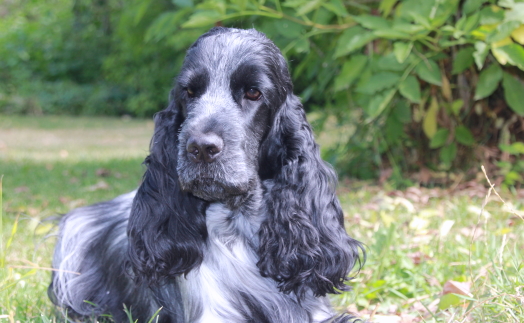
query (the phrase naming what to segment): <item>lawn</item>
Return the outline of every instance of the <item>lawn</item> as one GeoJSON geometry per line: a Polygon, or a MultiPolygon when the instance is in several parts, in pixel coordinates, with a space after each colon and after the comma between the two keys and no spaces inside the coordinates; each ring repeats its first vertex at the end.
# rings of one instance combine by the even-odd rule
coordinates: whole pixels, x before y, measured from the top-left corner
{"type": "MultiPolygon", "coordinates": [[[[342,179],[338,192],[346,215],[346,226],[350,234],[366,244],[367,262],[352,282],[353,291],[332,298],[333,304],[341,311],[353,312],[374,322],[524,322],[524,266],[523,262],[524,236],[523,223],[524,195],[498,190],[506,204],[494,192],[489,190],[479,165],[478,180],[447,189],[412,187],[403,191],[396,191],[363,182],[342,179]]],[[[103,200],[134,189],[139,182],[144,169],[141,163],[146,154],[153,128],[152,121],[106,118],[37,117],[0,116],[0,177],[2,174],[3,200],[0,231],[0,322],[57,321],[45,291],[51,277],[49,269],[55,230],[53,219],[72,208],[103,200]]],[[[329,130],[319,137],[328,144],[329,130]]]]}

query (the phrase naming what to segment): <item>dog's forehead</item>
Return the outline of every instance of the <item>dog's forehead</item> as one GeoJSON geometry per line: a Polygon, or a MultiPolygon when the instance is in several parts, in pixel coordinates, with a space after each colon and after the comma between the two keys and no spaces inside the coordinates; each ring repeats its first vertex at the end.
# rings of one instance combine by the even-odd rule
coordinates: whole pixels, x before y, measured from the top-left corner
{"type": "Polygon", "coordinates": [[[231,32],[204,37],[197,42],[195,46],[188,53],[186,60],[191,65],[196,63],[200,66],[206,66],[210,71],[214,71],[223,75],[235,70],[239,66],[243,64],[255,64],[262,67],[266,65],[266,59],[269,55],[271,50],[272,44],[266,37],[261,34],[256,34],[235,32],[231,32]]]}
{"type": "Polygon", "coordinates": [[[292,92],[293,87],[285,59],[277,46],[262,33],[252,29],[248,30],[228,29],[223,28],[217,32],[211,31],[201,36],[188,50],[183,66],[177,78],[177,82],[182,88],[191,86],[198,87],[207,91],[212,88],[216,90],[222,88],[249,84],[258,88],[264,92],[266,98],[283,98],[287,92],[292,92]],[[274,94],[267,91],[275,90],[274,94]]]}

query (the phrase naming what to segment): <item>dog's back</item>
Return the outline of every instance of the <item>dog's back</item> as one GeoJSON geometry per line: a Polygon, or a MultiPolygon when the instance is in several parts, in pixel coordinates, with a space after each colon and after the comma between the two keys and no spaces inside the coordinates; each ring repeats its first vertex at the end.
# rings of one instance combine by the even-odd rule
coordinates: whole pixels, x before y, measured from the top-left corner
{"type": "MultiPolygon", "coordinates": [[[[51,284],[48,289],[49,297],[70,318],[97,319],[100,315],[111,313],[115,322],[129,321],[123,307],[125,303],[134,320],[141,322],[146,321],[161,307],[159,303],[162,293],[172,301],[165,303],[174,307],[180,301],[176,284],[165,284],[154,296],[152,289],[140,287],[134,283],[131,272],[127,269],[127,235],[126,230],[132,202],[136,191],[120,196],[113,200],[76,209],[65,215],[60,222],[60,230],[53,260],[54,271],[51,284]]],[[[184,322],[173,318],[165,322],[184,322]]],[[[162,312],[167,312],[171,309],[167,308],[162,312]]]]}

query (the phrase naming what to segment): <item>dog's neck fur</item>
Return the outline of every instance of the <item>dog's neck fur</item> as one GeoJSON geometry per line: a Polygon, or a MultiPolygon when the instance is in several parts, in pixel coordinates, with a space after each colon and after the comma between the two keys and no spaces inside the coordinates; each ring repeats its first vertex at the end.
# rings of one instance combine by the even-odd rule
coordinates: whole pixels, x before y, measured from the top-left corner
{"type": "Polygon", "coordinates": [[[242,238],[254,248],[258,246],[257,234],[261,223],[264,219],[261,215],[262,195],[262,189],[258,181],[254,188],[250,191],[242,198],[243,202],[237,207],[232,207],[231,203],[211,203],[206,212],[206,223],[209,236],[209,239],[218,239],[224,241],[231,239],[242,238]]]}
{"type": "Polygon", "coordinates": [[[211,203],[206,212],[206,222],[208,233],[205,256],[201,265],[186,276],[178,278],[182,293],[188,296],[184,300],[186,322],[210,323],[245,322],[246,316],[265,321],[297,323],[307,321],[312,317],[318,322],[332,316],[328,303],[318,302],[311,294],[299,303],[295,295],[281,293],[273,279],[262,277],[257,266],[258,232],[261,222],[266,218],[262,201],[262,188],[258,186],[238,209],[232,210],[222,203],[211,203]]]}

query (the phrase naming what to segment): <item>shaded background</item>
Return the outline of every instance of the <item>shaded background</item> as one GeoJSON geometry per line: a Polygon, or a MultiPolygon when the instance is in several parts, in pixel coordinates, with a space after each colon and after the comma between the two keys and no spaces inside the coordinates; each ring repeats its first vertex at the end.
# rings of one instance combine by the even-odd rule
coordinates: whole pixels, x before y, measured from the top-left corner
{"type": "Polygon", "coordinates": [[[264,32],[280,47],[289,62],[297,93],[301,97],[318,134],[328,126],[332,145],[323,151],[323,157],[335,165],[340,174],[363,179],[388,179],[396,186],[403,187],[418,183],[425,185],[449,185],[456,182],[446,172],[461,173],[461,181],[475,178],[480,163],[484,164],[497,181],[508,187],[520,187],[522,181],[524,145],[524,86],[522,82],[524,65],[524,2],[520,0],[381,0],[344,1],[340,0],[291,0],[287,1],[239,0],[206,1],[188,0],[49,0],[4,0],[0,5],[0,114],[52,114],[150,117],[166,105],[168,93],[188,46],[200,35],[214,25],[255,28],[264,32]]]}

